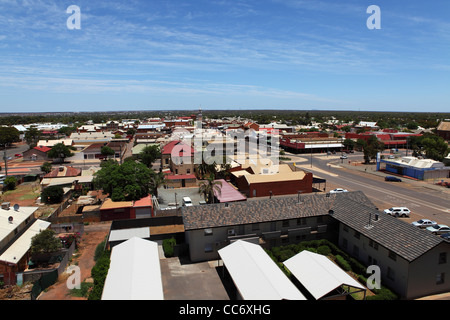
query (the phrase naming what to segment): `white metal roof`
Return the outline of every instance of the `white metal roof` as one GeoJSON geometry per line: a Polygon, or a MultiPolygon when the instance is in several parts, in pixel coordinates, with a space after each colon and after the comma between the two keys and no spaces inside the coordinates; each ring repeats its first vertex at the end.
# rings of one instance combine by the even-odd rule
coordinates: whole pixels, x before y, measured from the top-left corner
{"type": "Polygon", "coordinates": [[[239,240],[219,250],[219,254],[232,278],[243,299],[248,300],[279,300],[283,299],[292,300],[307,300],[302,294],[260,246],[243,240],[239,240]]]}
{"type": "Polygon", "coordinates": [[[142,238],[146,238],[150,237],[150,228],[148,227],[144,227],[140,228],[132,228],[126,229],[112,230],[109,236],[109,241],[115,241],[128,240],[134,237],[142,238]]]}
{"type": "Polygon", "coordinates": [[[103,289],[102,300],[162,300],[164,299],[158,248],[158,243],[151,241],[142,239],[137,237],[134,237],[116,246],[112,249],[110,266],[103,289]]]}
{"type": "Polygon", "coordinates": [[[333,262],[325,256],[305,250],[285,261],[284,264],[308,291],[318,300],[335,289],[343,285],[346,285],[365,290],[365,287],[363,286],[333,262]]]}
{"type": "Polygon", "coordinates": [[[32,239],[33,237],[49,227],[52,223],[42,220],[38,219],[0,256],[0,261],[3,261],[11,263],[17,264],[30,248],[32,239]]]}
{"type": "Polygon", "coordinates": [[[1,241],[17,228],[28,218],[32,216],[34,212],[39,208],[35,207],[20,207],[17,212],[11,204],[10,210],[0,209],[0,241],[1,241]],[[9,221],[9,217],[12,217],[12,221],[9,221]]]}

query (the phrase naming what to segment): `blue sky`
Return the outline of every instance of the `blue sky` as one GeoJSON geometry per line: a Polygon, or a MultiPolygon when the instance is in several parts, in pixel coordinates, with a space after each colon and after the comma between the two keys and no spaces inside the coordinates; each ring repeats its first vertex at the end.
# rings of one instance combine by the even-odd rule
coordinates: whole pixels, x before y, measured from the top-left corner
{"type": "Polygon", "coordinates": [[[450,1],[384,0],[207,0],[88,1],[82,0],[0,0],[0,112],[81,111],[195,109],[260,109],[414,111],[450,112],[450,1]],[[81,30],[69,30],[65,24],[70,15],[65,10],[71,5],[77,5],[81,11],[81,30]],[[381,8],[381,30],[369,30],[365,24],[370,15],[366,11],[371,4],[381,8]]]}

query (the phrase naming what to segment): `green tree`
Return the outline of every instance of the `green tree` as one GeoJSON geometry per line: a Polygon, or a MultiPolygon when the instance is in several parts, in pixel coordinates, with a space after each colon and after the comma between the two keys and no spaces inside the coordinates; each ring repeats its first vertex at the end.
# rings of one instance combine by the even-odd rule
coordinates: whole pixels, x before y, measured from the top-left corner
{"type": "Polygon", "coordinates": [[[71,151],[71,148],[70,148],[62,143],[57,143],[59,144],[55,144],[47,154],[48,157],[53,159],[58,158],[62,161],[63,163],[65,158],[70,157],[74,155],[71,151]]]}
{"type": "Polygon", "coordinates": [[[13,176],[9,176],[5,178],[4,183],[4,190],[14,190],[16,188],[17,182],[17,178],[13,176]]]}
{"type": "Polygon", "coordinates": [[[19,141],[20,134],[19,132],[16,128],[12,127],[0,127],[0,147],[6,147],[10,145],[15,142],[19,141]]]}
{"type": "Polygon", "coordinates": [[[54,204],[59,203],[63,200],[64,194],[63,188],[60,186],[49,186],[44,189],[41,194],[41,199],[44,203],[49,204],[54,204]]]}
{"type": "Polygon", "coordinates": [[[411,146],[410,148],[413,150],[413,155],[418,156],[422,156],[438,161],[443,161],[445,157],[450,153],[450,149],[447,143],[443,138],[431,133],[426,133],[421,136],[411,136],[409,139],[411,146]]]}
{"type": "Polygon", "coordinates": [[[47,253],[58,251],[62,246],[61,240],[57,238],[54,231],[50,229],[47,229],[42,231],[38,234],[33,237],[31,241],[31,245],[30,250],[32,254],[47,253]]]}
{"type": "Polygon", "coordinates": [[[150,145],[148,146],[147,146],[140,152],[138,157],[140,161],[148,167],[151,168],[153,163],[161,156],[161,153],[159,145],[150,145]]]}
{"type": "Polygon", "coordinates": [[[41,166],[40,168],[42,172],[46,173],[46,174],[50,172],[51,172],[52,168],[52,165],[48,162],[44,162],[41,166]]]}
{"type": "Polygon", "coordinates": [[[354,140],[347,138],[343,141],[343,143],[344,147],[348,150],[353,150],[355,146],[355,144],[356,144],[354,140]]]}
{"type": "Polygon", "coordinates": [[[383,149],[384,151],[384,144],[380,141],[374,136],[371,136],[368,140],[366,144],[363,148],[363,152],[365,161],[365,163],[369,163],[371,160],[376,159],[377,155],[377,153],[382,151],[383,149]]]}
{"type": "Polygon", "coordinates": [[[41,133],[40,129],[39,131],[35,126],[30,126],[24,134],[24,137],[27,143],[30,147],[32,147],[36,145],[40,137],[41,133]]]}
{"type": "Polygon", "coordinates": [[[202,181],[199,186],[199,194],[203,194],[204,198],[207,203],[214,203],[215,194],[216,192],[219,196],[221,194],[221,190],[222,184],[220,181],[215,181],[215,177],[212,173],[206,180],[207,181],[202,181]]]}
{"type": "Polygon", "coordinates": [[[95,187],[102,190],[109,195],[113,201],[125,201],[138,200],[148,195],[150,188],[150,180],[154,172],[145,165],[134,161],[127,161],[122,164],[118,164],[115,160],[109,159],[101,164],[101,168],[95,175],[93,182],[95,187]]]}
{"type": "Polygon", "coordinates": [[[111,147],[107,146],[103,146],[101,149],[101,153],[102,155],[108,157],[106,158],[110,158],[110,156],[115,155],[115,152],[111,147]]]}

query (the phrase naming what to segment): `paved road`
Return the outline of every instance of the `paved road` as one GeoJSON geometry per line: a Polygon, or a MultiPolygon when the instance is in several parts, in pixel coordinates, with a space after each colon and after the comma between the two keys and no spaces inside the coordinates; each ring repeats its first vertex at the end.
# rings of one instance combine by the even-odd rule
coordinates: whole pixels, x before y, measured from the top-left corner
{"type": "Polygon", "coordinates": [[[375,174],[375,165],[367,166],[367,173],[361,167],[357,170],[348,165],[348,161],[355,162],[362,162],[362,154],[349,155],[344,168],[339,156],[313,155],[313,167],[311,168],[310,156],[304,157],[308,161],[304,161],[296,165],[313,172],[315,176],[319,176],[327,180],[327,190],[340,187],[353,191],[360,190],[364,192],[372,201],[381,210],[394,206],[406,206],[412,211],[411,220],[423,218],[427,218],[435,220],[439,223],[450,225],[450,193],[445,189],[431,188],[429,184],[423,182],[409,181],[405,178],[402,183],[385,182],[382,174],[375,174]]]}

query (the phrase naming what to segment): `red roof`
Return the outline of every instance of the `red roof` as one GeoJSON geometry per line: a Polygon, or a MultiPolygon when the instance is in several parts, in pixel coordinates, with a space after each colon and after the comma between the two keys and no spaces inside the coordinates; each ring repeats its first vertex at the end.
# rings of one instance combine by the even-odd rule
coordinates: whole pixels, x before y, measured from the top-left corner
{"type": "Polygon", "coordinates": [[[173,149],[176,147],[176,150],[179,150],[178,154],[179,156],[183,156],[186,151],[189,155],[193,155],[194,151],[194,149],[190,146],[180,141],[172,141],[163,147],[161,153],[164,154],[172,154],[173,149]]]}
{"type": "Polygon", "coordinates": [[[43,177],[46,178],[65,177],[73,177],[77,176],[81,174],[81,169],[73,168],[75,167],[66,166],[61,172],[59,168],[54,169],[43,177]]]}
{"type": "Polygon", "coordinates": [[[194,174],[178,175],[170,174],[172,175],[166,175],[166,179],[170,180],[185,179],[196,179],[196,176],[194,174]]]}
{"type": "Polygon", "coordinates": [[[50,147],[42,146],[37,146],[33,148],[39,151],[46,153],[52,149],[50,147]]]}
{"type": "Polygon", "coordinates": [[[149,196],[142,198],[139,200],[135,201],[133,207],[152,207],[152,199],[151,195],[147,195],[149,196]]]}

